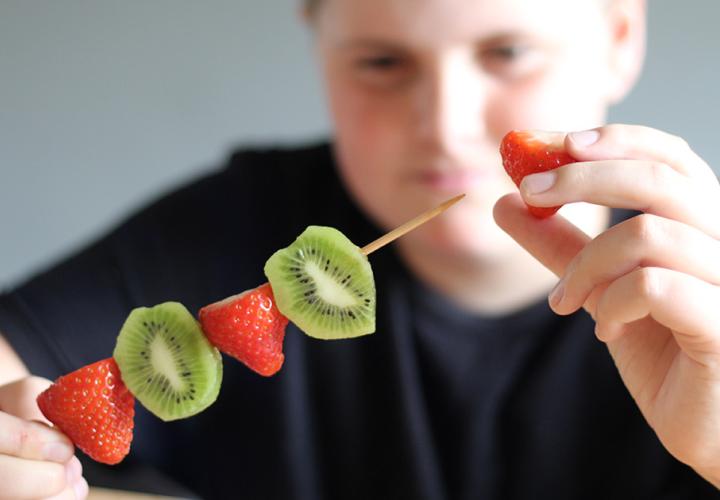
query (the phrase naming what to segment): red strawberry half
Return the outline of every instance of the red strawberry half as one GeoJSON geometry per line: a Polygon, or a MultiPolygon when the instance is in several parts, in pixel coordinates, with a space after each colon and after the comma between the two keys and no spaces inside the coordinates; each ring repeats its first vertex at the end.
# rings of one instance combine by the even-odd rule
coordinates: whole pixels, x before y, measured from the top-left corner
{"type": "Polygon", "coordinates": [[[96,461],[108,464],[117,464],[129,453],[134,423],[134,398],[121,380],[119,369],[112,357],[86,366],[59,378],[47,389],[37,397],[37,403],[44,416],[70,438],[75,445],[96,461]]]}
{"type": "Polygon", "coordinates": [[[200,324],[209,341],[222,352],[237,359],[259,374],[269,376],[280,370],[284,360],[283,343],[288,320],[277,308],[270,284],[266,284],[204,307],[199,312],[200,324]]]}
{"type": "MultiPolygon", "coordinates": [[[[564,150],[564,133],[533,131],[511,131],[503,139],[500,146],[500,150],[504,168],[518,187],[523,178],[527,175],[551,170],[576,161],[564,150]]],[[[528,205],[529,211],[537,217],[544,218],[553,215],[561,207],[536,207],[528,205]]]]}

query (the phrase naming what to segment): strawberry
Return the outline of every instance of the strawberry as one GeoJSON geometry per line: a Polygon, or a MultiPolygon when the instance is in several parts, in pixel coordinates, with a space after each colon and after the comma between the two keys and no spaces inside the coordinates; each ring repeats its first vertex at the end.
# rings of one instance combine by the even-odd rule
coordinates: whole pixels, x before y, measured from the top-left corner
{"type": "Polygon", "coordinates": [[[44,416],[73,441],[75,445],[96,461],[108,464],[115,464],[121,461],[129,452],[134,422],[134,398],[121,379],[119,369],[112,357],[86,366],[60,377],[47,389],[37,397],[37,403],[44,416]]]}
{"type": "Polygon", "coordinates": [[[285,356],[282,351],[285,332],[288,320],[277,308],[270,284],[266,284],[201,308],[198,314],[201,326],[209,341],[222,352],[242,362],[260,375],[271,376],[281,369],[285,356]]]}
{"type": "MultiPolygon", "coordinates": [[[[500,153],[502,157],[503,166],[514,182],[518,187],[525,175],[551,170],[576,161],[565,151],[563,143],[565,134],[560,133],[533,131],[511,131],[503,139],[500,146],[500,153]]],[[[536,207],[528,205],[529,211],[538,218],[545,218],[554,214],[561,207],[536,207]]]]}

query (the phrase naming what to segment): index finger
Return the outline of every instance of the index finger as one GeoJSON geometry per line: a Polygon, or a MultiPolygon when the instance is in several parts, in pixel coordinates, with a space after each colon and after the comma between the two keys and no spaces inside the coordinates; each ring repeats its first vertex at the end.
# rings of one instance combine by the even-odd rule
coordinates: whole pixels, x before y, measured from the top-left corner
{"type": "Polygon", "coordinates": [[[666,164],[643,160],[599,160],[568,164],[550,172],[532,174],[525,177],[520,186],[520,191],[529,205],[540,207],[556,206],[580,201],[615,208],[631,209],[678,221],[697,228],[716,238],[720,238],[720,227],[716,215],[720,209],[720,199],[717,186],[699,182],[678,172],[666,164]]]}
{"type": "Polygon", "coordinates": [[[685,140],[680,137],[647,126],[620,124],[611,124],[596,129],[566,134],[565,147],[570,155],[580,161],[609,160],[642,160],[666,164],[681,174],[714,184],[718,182],[716,175],[703,159],[693,151],[685,140]]]}
{"type": "Polygon", "coordinates": [[[0,411],[0,454],[34,460],[44,460],[62,463],[68,462],[74,453],[74,447],[69,438],[59,431],[39,422],[25,420],[0,411]]]}

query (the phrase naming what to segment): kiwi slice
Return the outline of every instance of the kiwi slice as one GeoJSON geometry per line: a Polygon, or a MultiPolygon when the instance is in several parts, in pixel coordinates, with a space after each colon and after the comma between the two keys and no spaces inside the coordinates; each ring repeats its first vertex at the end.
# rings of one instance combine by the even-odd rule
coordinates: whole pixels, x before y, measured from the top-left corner
{"type": "Polygon", "coordinates": [[[175,302],[167,302],[149,308],[143,307],[134,309],[127,318],[118,336],[113,355],[119,367],[122,379],[132,394],[150,411],[164,421],[180,419],[199,413],[215,401],[218,395],[222,378],[222,361],[220,352],[209,343],[196,320],[182,304],[175,302]]]}
{"type": "Polygon", "coordinates": [[[374,280],[372,270],[367,258],[349,239],[336,229],[322,226],[309,226],[291,245],[274,253],[266,263],[264,270],[270,282],[279,310],[309,336],[321,339],[338,339],[355,337],[375,332],[376,298],[374,280]]]}

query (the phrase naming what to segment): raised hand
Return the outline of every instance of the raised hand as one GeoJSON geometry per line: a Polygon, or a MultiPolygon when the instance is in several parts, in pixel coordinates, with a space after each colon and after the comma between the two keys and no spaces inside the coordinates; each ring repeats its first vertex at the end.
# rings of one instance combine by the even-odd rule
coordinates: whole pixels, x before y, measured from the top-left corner
{"type": "Polygon", "coordinates": [[[74,455],[73,445],[65,435],[50,427],[38,409],[35,399],[39,393],[50,385],[50,381],[37,377],[28,377],[0,386],[0,486],[0,500],[18,500],[44,498],[55,500],[86,499],[88,491],[88,484],[82,476],[82,468],[79,461],[74,455]]]}
{"type": "Polygon", "coordinates": [[[612,125],[568,136],[564,144],[570,154],[579,161],[553,171],[526,177],[520,186],[522,198],[533,206],[554,206],[579,201],[619,208],[635,209],[644,213],[610,228],[592,240],[560,215],[542,221],[531,216],[518,194],[507,195],[497,202],[494,215],[498,224],[549,269],[562,278],[549,297],[550,305],[557,314],[570,314],[583,306],[596,321],[596,336],[607,345],[622,378],[651,427],[669,452],[720,488],[720,198],[720,186],[712,169],[679,138],[644,126],[612,125]]]}

